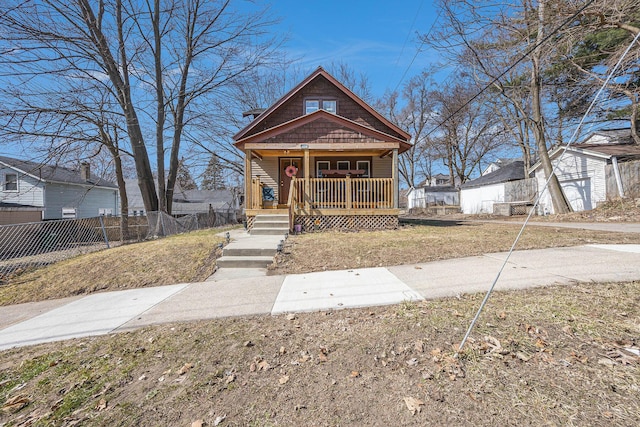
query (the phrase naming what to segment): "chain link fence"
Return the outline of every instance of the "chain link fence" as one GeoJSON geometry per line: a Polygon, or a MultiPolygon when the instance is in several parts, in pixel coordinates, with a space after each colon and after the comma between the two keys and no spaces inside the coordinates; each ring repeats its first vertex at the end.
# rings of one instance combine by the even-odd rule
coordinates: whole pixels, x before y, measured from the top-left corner
{"type": "MultiPolygon", "coordinates": [[[[122,243],[122,235],[119,217],[97,217],[77,220],[59,220],[0,226],[0,286],[14,275],[82,254],[109,248],[122,243]]],[[[176,218],[161,212],[151,212],[145,217],[128,217],[129,241],[138,241],[219,226],[237,224],[240,217],[237,210],[212,211],[205,213],[192,214],[176,218]]]]}
{"type": "Polygon", "coordinates": [[[167,236],[186,232],[215,227],[238,224],[240,216],[238,210],[232,209],[227,210],[210,210],[209,212],[192,214],[179,217],[174,217],[163,212],[150,212],[147,214],[148,220],[148,231],[147,238],[151,238],[167,236]]]}
{"type": "Polygon", "coordinates": [[[91,252],[110,247],[105,230],[103,217],[77,220],[62,220],[0,226],[0,283],[5,282],[11,275],[22,272],[28,269],[40,267],[81,254],[91,252]]]}

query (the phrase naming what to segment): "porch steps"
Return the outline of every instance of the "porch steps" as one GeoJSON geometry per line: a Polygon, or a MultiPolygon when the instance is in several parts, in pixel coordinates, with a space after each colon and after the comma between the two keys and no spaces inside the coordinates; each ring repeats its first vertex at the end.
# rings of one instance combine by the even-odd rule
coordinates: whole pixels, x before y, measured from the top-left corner
{"type": "Polygon", "coordinates": [[[228,256],[224,255],[215,262],[219,268],[265,268],[273,263],[273,256],[228,256]]]}
{"type": "Polygon", "coordinates": [[[224,248],[222,256],[216,262],[218,268],[239,269],[264,269],[272,264],[277,251],[278,244],[285,239],[285,235],[289,230],[288,219],[288,215],[267,214],[256,216],[253,228],[249,234],[243,230],[235,233],[233,241],[224,248]]]}
{"type": "Polygon", "coordinates": [[[268,235],[283,235],[289,231],[289,219],[288,215],[276,214],[266,214],[262,215],[256,215],[253,226],[250,232],[251,236],[268,235]]]}

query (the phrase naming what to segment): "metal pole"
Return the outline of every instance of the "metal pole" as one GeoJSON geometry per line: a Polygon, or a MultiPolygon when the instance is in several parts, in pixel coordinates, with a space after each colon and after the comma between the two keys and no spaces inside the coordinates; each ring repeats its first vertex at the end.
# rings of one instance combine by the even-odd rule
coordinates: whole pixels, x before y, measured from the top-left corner
{"type": "Polygon", "coordinates": [[[110,249],[110,246],[104,223],[103,218],[102,216],[98,216],[101,227],[104,239],[107,249],[110,249]]]}

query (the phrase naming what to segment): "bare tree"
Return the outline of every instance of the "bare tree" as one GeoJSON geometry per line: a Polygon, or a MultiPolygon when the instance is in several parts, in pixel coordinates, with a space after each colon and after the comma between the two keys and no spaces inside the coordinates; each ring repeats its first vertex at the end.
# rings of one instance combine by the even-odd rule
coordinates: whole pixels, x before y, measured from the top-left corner
{"type": "MultiPolygon", "coordinates": [[[[450,59],[469,72],[485,87],[491,86],[495,92],[509,101],[516,114],[504,117],[510,119],[516,118],[525,121],[524,125],[509,128],[530,131],[536,144],[537,153],[549,182],[549,190],[556,213],[568,212],[571,208],[564,195],[557,177],[552,173],[545,128],[546,121],[543,106],[542,62],[550,56],[548,51],[554,47],[545,43],[548,28],[559,25],[559,17],[546,8],[547,0],[538,1],[524,0],[504,5],[481,1],[455,0],[443,1],[439,1],[444,21],[439,30],[422,39],[449,55],[450,59]],[[511,71],[516,74],[521,84],[527,86],[529,94],[528,103],[523,105],[521,93],[515,96],[505,83],[505,76],[511,71]]],[[[526,149],[529,145],[522,143],[521,148],[526,149]]],[[[528,157],[525,151],[522,156],[528,157]]]]}
{"type": "Polygon", "coordinates": [[[412,147],[401,155],[399,161],[399,173],[403,181],[410,187],[416,187],[422,179],[432,177],[432,163],[439,155],[434,146],[433,141],[428,134],[436,124],[436,117],[434,107],[434,99],[432,89],[434,85],[431,72],[426,70],[411,78],[404,86],[401,93],[386,93],[376,106],[397,125],[411,134],[413,138],[412,147]]]}
{"type": "Polygon", "coordinates": [[[434,138],[435,145],[439,151],[445,165],[448,169],[453,184],[457,178],[461,183],[468,181],[473,171],[487,155],[504,145],[504,133],[501,129],[491,107],[486,105],[483,98],[475,97],[478,90],[471,81],[465,82],[463,78],[453,78],[454,83],[443,84],[441,90],[433,91],[434,107],[442,125],[434,138]]]}
{"type": "Polygon", "coordinates": [[[72,79],[83,78],[103,85],[119,106],[120,112],[125,118],[128,138],[146,211],[156,211],[160,206],[170,212],[173,188],[177,174],[179,153],[184,132],[217,96],[223,96],[222,89],[232,83],[245,72],[266,64],[279,44],[264,34],[272,22],[264,11],[241,13],[230,7],[231,1],[214,1],[190,0],[182,2],[170,0],[101,0],[93,3],[88,0],[49,0],[45,2],[8,0],[0,5],[0,64],[5,72],[19,78],[25,95],[37,95],[43,86],[50,86],[64,93],[65,83],[72,79]],[[156,190],[143,129],[148,118],[154,123],[156,144],[151,146],[156,153],[156,165],[159,172],[160,195],[156,190]],[[165,152],[169,148],[170,154],[168,174],[165,185],[165,152]],[[166,132],[173,134],[168,148],[163,139],[166,132]],[[155,103],[155,113],[146,114],[147,108],[155,103]]]}

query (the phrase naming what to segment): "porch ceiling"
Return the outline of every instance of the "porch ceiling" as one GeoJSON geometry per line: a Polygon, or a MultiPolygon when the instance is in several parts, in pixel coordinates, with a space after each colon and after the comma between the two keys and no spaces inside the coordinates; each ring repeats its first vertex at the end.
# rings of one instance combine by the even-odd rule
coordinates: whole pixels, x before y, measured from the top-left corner
{"type": "Polygon", "coordinates": [[[378,156],[383,157],[391,154],[392,150],[399,145],[392,143],[384,143],[367,143],[360,144],[348,143],[298,144],[249,143],[244,148],[251,151],[261,157],[281,157],[285,156],[300,157],[304,155],[305,150],[308,150],[311,156],[342,156],[346,155],[361,156],[378,156]]]}

